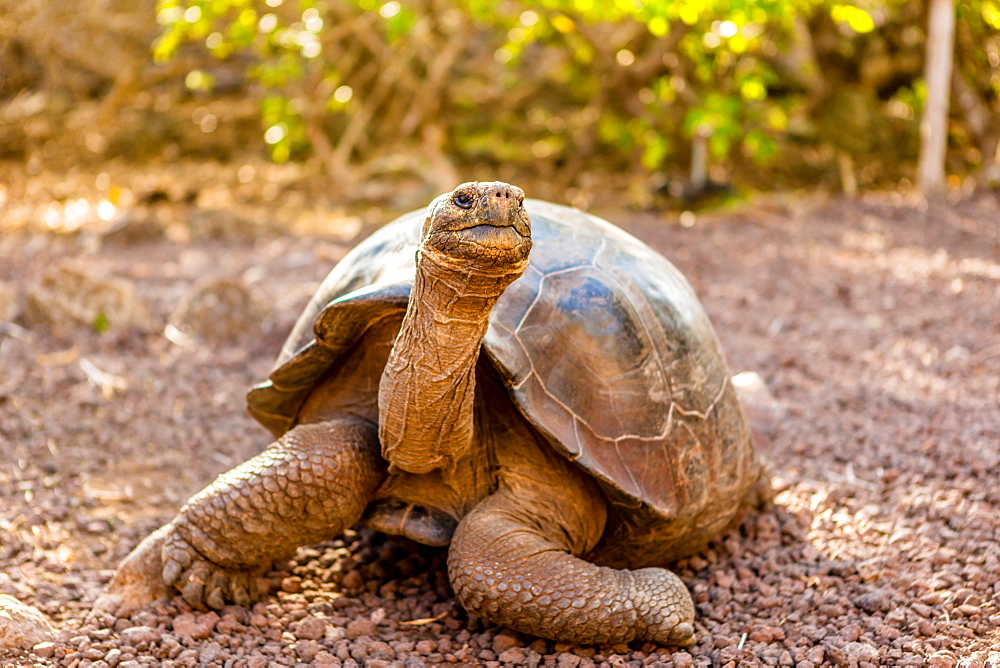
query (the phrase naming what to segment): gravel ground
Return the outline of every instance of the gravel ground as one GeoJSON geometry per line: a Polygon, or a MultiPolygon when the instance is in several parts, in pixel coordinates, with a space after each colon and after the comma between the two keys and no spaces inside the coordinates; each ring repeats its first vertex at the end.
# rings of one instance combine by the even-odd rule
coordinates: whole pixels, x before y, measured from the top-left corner
{"type": "Polygon", "coordinates": [[[40,609],[59,630],[51,642],[0,654],[0,664],[85,666],[312,665],[420,666],[425,664],[591,666],[1000,666],[1000,199],[993,195],[921,206],[887,194],[854,201],[770,200],[739,213],[702,216],[689,228],[670,217],[631,213],[612,217],[672,259],[692,280],[715,324],[734,369],[759,370],[787,410],[773,449],[776,503],[700,554],[675,566],[697,601],[698,644],[683,651],[649,644],[575,647],[511,633],[470,616],[457,605],[448,586],[443,552],[363,530],[302,551],[272,573],[276,592],[252,607],[196,612],[177,599],[121,619],[89,612],[118,561],[194,492],[268,443],[267,435],[243,413],[243,392],[263,376],[307,297],[350,245],[351,230],[299,236],[277,234],[223,215],[203,235],[194,224],[204,212],[178,205],[159,208],[110,235],[34,233],[9,225],[14,209],[0,200],[0,322],[17,313],[0,331],[0,590],[40,609]],[[87,276],[119,276],[117,304],[138,303],[131,322],[100,321],[97,328],[46,324],[42,276],[67,257],[87,276]],[[195,320],[187,333],[163,334],[173,312],[206,280],[217,278],[245,285],[254,303],[270,305],[265,316],[247,316],[224,342],[202,340],[195,320]]]}

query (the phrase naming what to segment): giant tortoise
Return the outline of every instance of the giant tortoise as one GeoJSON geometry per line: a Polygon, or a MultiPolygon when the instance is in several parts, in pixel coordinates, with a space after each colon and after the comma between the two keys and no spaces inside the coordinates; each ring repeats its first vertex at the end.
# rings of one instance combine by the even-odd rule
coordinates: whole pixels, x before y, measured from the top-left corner
{"type": "Polygon", "coordinates": [[[257,575],[299,546],[330,539],[358,522],[430,545],[448,546],[448,573],[456,595],[467,611],[529,634],[575,643],[625,642],[640,639],[680,645],[692,641],[694,608],[683,582],[663,565],[698,550],[733,524],[761,481],[764,469],[716,337],[690,285],[666,259],[605,220],[562,206],[527,199],[517,187],[493,182],[465,184],[433,201],[427,211],[405,214],[361,243],[334,268],[297,322],[268,379],[249,393],[249,410],[277,439],[265,451],[222,476],[187,502],[174,519],[143,541],[120,566],[104,600],[135,607],[176,589],[192,605],[246,604],[258,596],[257,575]]]}

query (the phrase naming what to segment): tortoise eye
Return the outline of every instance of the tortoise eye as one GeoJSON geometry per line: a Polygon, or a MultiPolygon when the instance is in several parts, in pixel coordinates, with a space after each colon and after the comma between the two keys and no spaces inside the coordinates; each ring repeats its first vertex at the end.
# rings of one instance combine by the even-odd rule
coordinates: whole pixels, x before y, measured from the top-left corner
{"type": "Polygon", "coordinates": [[[474,202],[472,198],[466,193],[458,193],[454,199],[454,203],[461,208],[466,209],[472,208],[474,202]]]}

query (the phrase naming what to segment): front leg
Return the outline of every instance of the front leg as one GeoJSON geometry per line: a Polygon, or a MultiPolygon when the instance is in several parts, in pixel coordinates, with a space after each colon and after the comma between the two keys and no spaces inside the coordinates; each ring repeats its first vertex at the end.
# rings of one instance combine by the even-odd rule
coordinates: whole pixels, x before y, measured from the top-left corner
{"type": "Polygon", "coordinates": [[[191,606],[221,608],[229,601],[244,605],[257,596],[256,579],[276,560],[286,557],[299,546],[313,544],[334,537],[359,520],[364,509],[385,477],[385,462],[381,459],[375,424],[352,418],[297,426],[257,456],[217,478],[215,482],[189,500],[173,520],[139,544],[121,564],[98,607],[134,610],[176,588],[191,606]]]}
{"type": "MultiPolygon", "coordinates": [[[[640,639],[675,645],[689,644],[693,638],[694,605],[684,584],[675,574],[660,568],[621,570],[597,566],[574,555],[582,553],[577,522],[565,520],[581,509],[572,507],[561,488],[538,489],[535,495],[503,488],[466,515],[456,530],[449,551],[448,572],[457,597],[466,609],[484,618],[525,633],[574,644],[617,643],[640,639]]],[[[582,521],[603,521],[603,510],[582,521]]]]}

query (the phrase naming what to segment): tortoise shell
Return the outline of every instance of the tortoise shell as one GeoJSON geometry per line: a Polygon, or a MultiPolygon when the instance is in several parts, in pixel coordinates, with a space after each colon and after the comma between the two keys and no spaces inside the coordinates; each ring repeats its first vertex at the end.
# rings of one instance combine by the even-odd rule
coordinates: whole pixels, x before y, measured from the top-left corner
{"type": "MultiPolygon", "coordinates": [[[[739,501],[757,478],[750,432],[735,394],[718,340],[691,286],[668,260],[613,224],[577,210],[537,200],[524,201],[531,219],[533,245],[527,270],[503,294],[492,311],[483,347],[521,414],[543,435],[553,448],[597,479],[631,533],[662,524],[697,524],[684,530],[710,534],[733,519],[739,501]]],[[[405,311],[415,269],[415,255],[425,211],[407,213],[377,231],[345,256],[327,277],[295,325],[267,381],[253,388],[248,397],[250,414],[277,436],[296,425],[298,412],[312,389],[376,320],[405,311]]]]}

